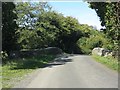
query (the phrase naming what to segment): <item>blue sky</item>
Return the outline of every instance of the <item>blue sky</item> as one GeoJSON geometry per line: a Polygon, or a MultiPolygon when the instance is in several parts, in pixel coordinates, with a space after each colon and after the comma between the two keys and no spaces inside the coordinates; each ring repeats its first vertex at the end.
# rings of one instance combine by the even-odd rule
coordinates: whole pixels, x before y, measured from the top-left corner
{"type": "Polygon", "coordinates": [[[55,2],[49,2],[49,4],[53,7],[53,11],[54,10],[61,13],[65,16],[71,16],[78,19],[79,23],[82,24],[86,24],[94,26],[98,27],[96,28],[98,29],[102,28],[101,27],[100,23],[99,18],[94,10],[88,7],[89,6],[88,3],[84,2],[80,1],[82,2],[72,2],[74,1],[68,2],[57,2],[53,1],[55,2]]]}

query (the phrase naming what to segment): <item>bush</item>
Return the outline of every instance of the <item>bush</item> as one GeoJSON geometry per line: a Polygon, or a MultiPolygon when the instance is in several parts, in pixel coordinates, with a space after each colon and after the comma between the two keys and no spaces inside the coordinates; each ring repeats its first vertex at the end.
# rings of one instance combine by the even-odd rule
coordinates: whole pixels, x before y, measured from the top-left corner
{"type": "Polygon", "coordinates": [[[92,30],[92,34],[91,32],[89,37],[83,37],[79,39],[77,43],[82,50],[83,53],[86,54],[91,54],[92,49],[96,47],[99,47],[104,48],[110,50],[112,50],[113,46],[108,38],[106,38],[104,34],[98,31],[92,30]]]}

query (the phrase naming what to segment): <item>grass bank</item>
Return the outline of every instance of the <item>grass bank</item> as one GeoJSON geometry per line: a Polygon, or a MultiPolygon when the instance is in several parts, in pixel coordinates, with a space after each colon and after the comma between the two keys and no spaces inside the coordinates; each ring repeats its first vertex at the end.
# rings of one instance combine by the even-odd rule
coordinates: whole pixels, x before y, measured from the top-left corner
{"type": "Polygon", "coordinates": [[[35,57],[25,58],[21,59],[17,59],[7,60],[7,61],[6,63],[2,65],[2,88],[10,88],[14,86],[15,85],[23,79],[24,79],[24,77],[34,71],[38,68],[42,68],[45,67],[46,64],[50,61],[54,60],[55,56],[49,55],[41,55],[43,56],[35,57]]]}
{"type": "MultiPolygon", "coordinates": [[[[116,58],[110,57],[105,57],[96,55],[92,55],[92,56],[96,61],[101,63],[114,70],[118,71],[118,64],[119,66],[118,61],[116,58]]],[[[120,70],[119,69],[119,71],[120,71],[120,70]]]]}

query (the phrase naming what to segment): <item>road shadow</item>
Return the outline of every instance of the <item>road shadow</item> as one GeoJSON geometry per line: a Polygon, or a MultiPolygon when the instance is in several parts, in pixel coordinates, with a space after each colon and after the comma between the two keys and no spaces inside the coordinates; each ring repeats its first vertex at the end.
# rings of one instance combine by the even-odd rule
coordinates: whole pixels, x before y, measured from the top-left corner
{"type": "Polygon", "coordinates": [[[72,59],[67,56],[65,57],[59,57],[55,58],[53,62],[48,62],[50,63],[46,64],[46,67],[51,67],[59,65],[63,65],[67,63],[68,62],[72,62],[72,59]]]}
{"type": "Polygon", "coordinates": [[[64,65],[69,62],[72,62],[72,58],[69,57],[71,56],[75,56],[71,54],[59,54],[61,55],[57,55],[54,60],[49,62],[50,63],[45,64],[44,67],[40,67],[43,68],[48,67],[52,68],[52,67],[60,65],[64,65]]]}

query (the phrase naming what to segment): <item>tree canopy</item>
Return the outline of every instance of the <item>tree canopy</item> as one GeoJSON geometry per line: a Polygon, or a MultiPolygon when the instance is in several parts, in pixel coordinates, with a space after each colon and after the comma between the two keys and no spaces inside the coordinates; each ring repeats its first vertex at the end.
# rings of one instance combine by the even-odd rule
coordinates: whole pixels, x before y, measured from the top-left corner
{"type": "Polygon", "coordinates": [[[2,50],[5,51],[9,52],[10,51],[18,49],[17,44],[17,34],[15,33],[17,30],[17,24],[16,23],[17,15],[14,10],[15,8],[15,4],[11,2],[7,3],[9,2],[2,2],[2,50]]]}
{"type": "Polygon", "coordinates": [[[90,2],[90,6],[93,10],[94,8],[96,12],[99,17],[100,17],[101,25],[106,27],[106,29],[103,29],[104,33],[106,34],[108,38],[110,38],[114,45],[114,49],[117,50],[118,50],[118,46],[120,35],[120,20],[119,22],[120,18],[119,15],[120,17],[119,9],[120,11],[120,2],[90,2]]]}

